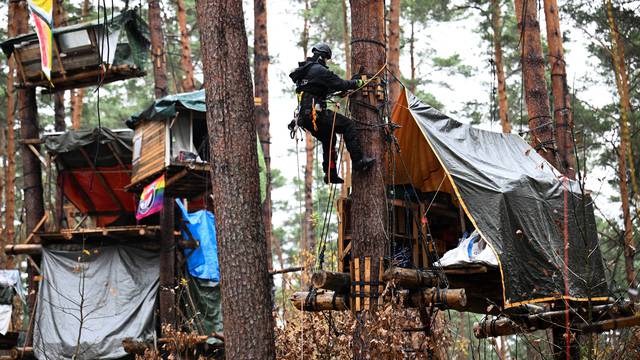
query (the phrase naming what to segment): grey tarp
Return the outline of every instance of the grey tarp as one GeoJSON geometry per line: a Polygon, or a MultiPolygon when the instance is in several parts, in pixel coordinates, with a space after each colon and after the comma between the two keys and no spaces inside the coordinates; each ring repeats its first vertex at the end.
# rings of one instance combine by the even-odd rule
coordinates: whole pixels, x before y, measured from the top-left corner
{"type": "Polygon", "coordinates": [[[71,359],[76,352],[76,344],[81,333],[78,359],[109,359],[118,358],[126,355],[121,342],[128,337],[138,340],[150,340],[155,332],[154,310],[159,281],[159,254],[128,246],[107,246],[81,251],[60,251],[44,248],[41,265],[43,280],[40,285],[34,333],[34,352],[38,359],[71,359]]]}
{"type": "Polygon", "coordinates": [[[46,150],[57,155],[61,161],[59,164],[63,164],[72,168],[85,168],[89,166],[86,160],[82,154],[76,150],[83,148],[96,167],[101,167],[118,166],[119,160],[126,164],[131,164],[133,131],[115,131],[105,128],[93,128],[95,129],[72,130],[59,134],[45,135],[44,137],[46,150]]]}
{"type": "MultiPolygon", "coordinates": [[[[418,100],[414,95],[408,95],[409,111],[452,182],[468,215],[482,235],[495,251],[500,263],[506,307],[523,303],[559,299],[565,294],[564,277],[564,242],[563,229],[565,208],[567,213],[569,254],[568,275],[569,299],[584,300],[589,297],[606,297],[608,292],[598,240],[591,198],[583,194],[577,182],[572,181],[565,187],[553,168],[517,134],[507,134],[484,131],[454,120],[418,100]]],[[[403,149],[403,151],[425,151],[418,149],[403,149]]]]}

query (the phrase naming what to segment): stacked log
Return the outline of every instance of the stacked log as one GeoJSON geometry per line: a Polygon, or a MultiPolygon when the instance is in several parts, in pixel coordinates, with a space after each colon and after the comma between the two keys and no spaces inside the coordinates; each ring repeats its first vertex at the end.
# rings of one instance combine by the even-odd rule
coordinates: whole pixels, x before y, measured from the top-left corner
{"type": "Polygon", "coordinates": [[[331,310],[343,311],[348,309],[346,298],[344,294],[339,294],[333,291],[319,290],[315,290],[311,292],[296,292],[291,296],[290,300],[296,309],[300,310],[313,312],[331,310]]]}

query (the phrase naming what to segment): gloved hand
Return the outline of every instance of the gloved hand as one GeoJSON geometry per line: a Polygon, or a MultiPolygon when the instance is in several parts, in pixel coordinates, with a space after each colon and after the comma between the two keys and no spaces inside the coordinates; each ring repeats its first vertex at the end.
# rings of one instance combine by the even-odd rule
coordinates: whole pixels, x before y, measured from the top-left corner
{"type": "Polygon", "coordinates": [[[295,129],[296,125],[297,125],[295,120],[291,120],[291,122],[287,125],[289,126],[287,126],[290,131],[295,131],[295,129]]]}
{"type": "Polygon", "coordinates": [[[360,79],[356,79],[356,84],[357,88],[359,88],[363,87],[366,83],[364,80],[360,79]]]}

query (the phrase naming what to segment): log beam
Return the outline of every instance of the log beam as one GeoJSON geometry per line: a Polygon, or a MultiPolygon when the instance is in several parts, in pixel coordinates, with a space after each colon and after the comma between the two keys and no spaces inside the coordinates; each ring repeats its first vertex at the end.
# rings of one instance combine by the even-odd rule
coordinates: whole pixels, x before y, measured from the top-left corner
{"type": "Polygon", "coordinates": [[[4,246],[5,254],[10,255],[19,255],[23,254],[30,255],[40,255],[42,251],[42,244],[12,244],[4,246]]]}
{"type": "Polygon", "coordinates": [[[416,289],[426,287],[431,287],[437,284],[438,278],[436,274],[430,271],[426,271],[414,269],[396,267],[392,267],[385,271],[382,278],[386,282],[394,281],[395,285],[401,288],[416,289]]]}
{"type": "Polygon", "coordinates": [[[332,291],[324,291],[320,290],[310,296],[309,292],[297,292],[291,295],[290,300],[296,309],[313,312],[331,310],[343,311],[348,309],[347,305],[346,296],[342,294],[338,294],[332,291]]]}
{"type": "Polygon", "coordinates": [[[450,309],[460,311],[464,311],[467,306],[467,299],[465,289],[449,289],[429,288],[415,292],[410,292],[405,299],[405,306],[409,307],[430,306],[435,306],[442,309],[450,309]]]}
{"type": "Polygon", "coordinates": [[[348,293],[350,288],[351,279],[349,273],[338,272],[324,271],[321,271],[313,273],[312,278],[312,283],[315,288],[320,289],[324,289],[334,291],[338,293],[348,293]]]}

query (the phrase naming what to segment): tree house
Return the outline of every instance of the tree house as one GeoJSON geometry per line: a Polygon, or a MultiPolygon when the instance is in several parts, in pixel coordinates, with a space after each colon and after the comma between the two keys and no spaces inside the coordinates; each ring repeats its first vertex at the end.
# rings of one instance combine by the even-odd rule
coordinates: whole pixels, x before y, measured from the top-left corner
{"type": "Polygon", "coordinates": [[[101,19],[91,22],[56,28],[53,31],[52,47],[53,55],[51,82],[46,79],[41,71],[39,42],[36,33],[30,33],[6,40],[0,45],[7,57],[13,56],[18,70],[17,82],[19,87],[32,87],[41,86],[51,90],[61,90],[84,87],[144,76],[144,66],[150,46],[148,26],[135,10],[128,10],[114,17],[109,17],[106,24],[101,19]]]}
{"type": "Polygon", "coordinates": [[[126,124],[134,129],[131,183],[126,188],[131,191],[137,191],[163,174],[165,175],[165,192],[176,197],[189,198],[202,194],[210,185],[208,178],[210,167],[208,162],[209,158],[209,148],[204,99],[204,90],[190,93],[171,95],[156,101],[138,115],[131,117],[126,124]]]}
{"type": "MultiPolygon", "coordinates": [[[[143,187],[165,174],[165,192],[171,196],[183,198],[196,198],[210,190],[210,154],[204,89],[192,92],[170,95],[156,101],[140,113],[127,120],[127,126],[134,129],[131,184],[126,187],[130,191],[140,191],[143,187]]],[[[261,192],[263,196],[266,182],[265,165],[260,144],[257,142],[261,192]]]]}

